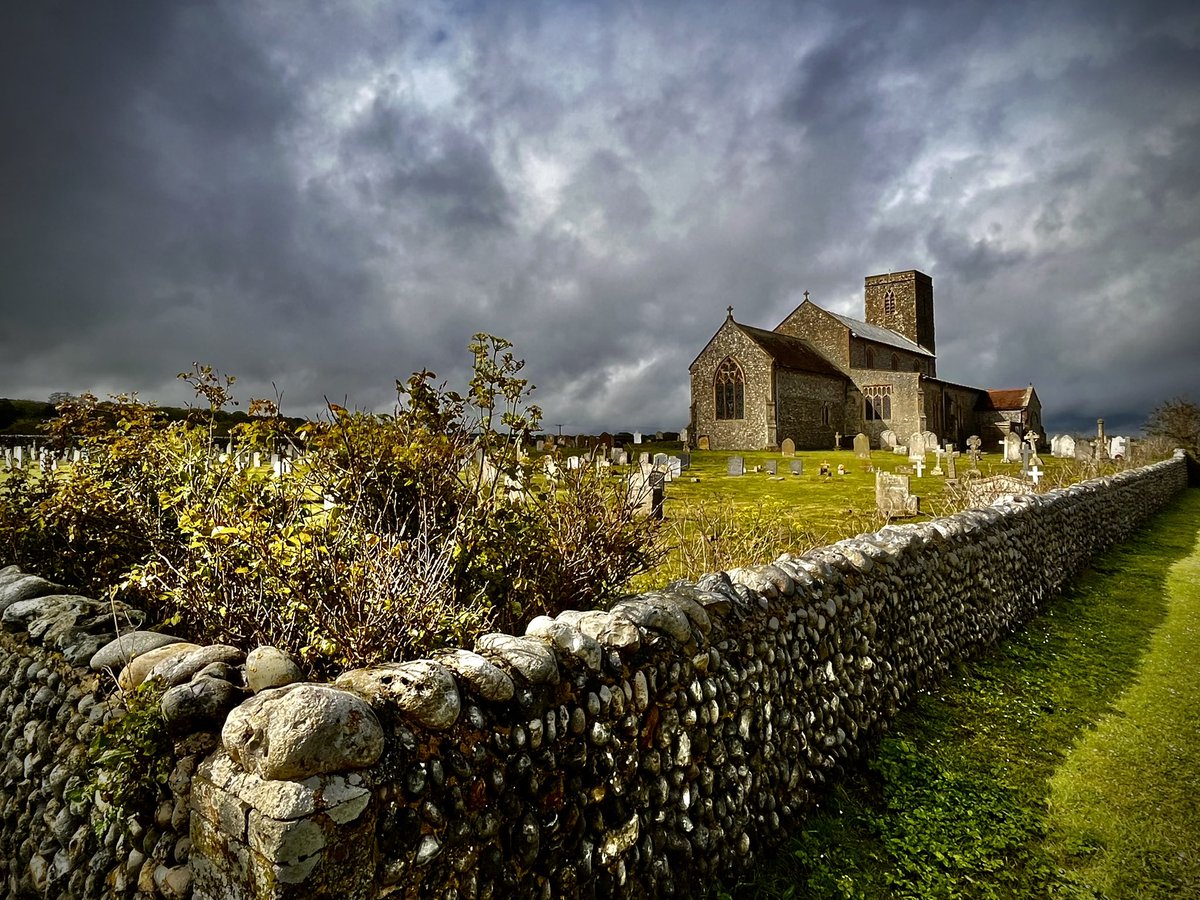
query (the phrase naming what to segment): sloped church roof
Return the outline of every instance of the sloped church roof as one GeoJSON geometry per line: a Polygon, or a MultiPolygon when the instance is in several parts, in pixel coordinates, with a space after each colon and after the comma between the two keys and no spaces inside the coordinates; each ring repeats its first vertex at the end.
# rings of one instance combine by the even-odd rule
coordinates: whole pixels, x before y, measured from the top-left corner
{"type": "Polygon", "coordinates": [[[832,316],[848,328],[856,336],[879,343],[895,347],[912,353],[934,358],[936,354],[892,330],[825,310],[832,316]]]}
{"type": "Polygon", "coordinates": [[[753,341],[770,356],[777,364],[790,369],[841,378],[846,378],[842,372],[802,339],[777,332],[761,329],[734,322],[740,331],[753,341]]]}

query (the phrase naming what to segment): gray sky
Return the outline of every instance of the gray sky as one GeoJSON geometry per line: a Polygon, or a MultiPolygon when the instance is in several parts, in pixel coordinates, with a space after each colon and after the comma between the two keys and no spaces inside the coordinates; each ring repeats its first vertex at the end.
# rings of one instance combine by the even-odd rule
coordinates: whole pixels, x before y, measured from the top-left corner
{"type": "Polygon", "coordinates": [[[739,322],[772,328],[809,292],[824,307],[861,318],[863,276],[915,267],[934,277],[940,376],[984,388],[1038,387],[1049,430],[1136,428],[1155,404],[1180,394],[1200,402],[1200,7],[1188,2],[705,3],[695,2],[28,2],[0,9],[0,396],[40,399],[57,390],[133,391],[162,404],[189,399],[174,375],[198,360],[239,376],[242,401],[280,386],[288,414],[316,414],[325,397],[365,408],[389,409],[395,381],[424,366],[455,382],[463,377],[471,334],[484,330],[513,340],[549,422],[570,431],[681,428],[688,415],[687,367],[733,305],[739,322]]]}

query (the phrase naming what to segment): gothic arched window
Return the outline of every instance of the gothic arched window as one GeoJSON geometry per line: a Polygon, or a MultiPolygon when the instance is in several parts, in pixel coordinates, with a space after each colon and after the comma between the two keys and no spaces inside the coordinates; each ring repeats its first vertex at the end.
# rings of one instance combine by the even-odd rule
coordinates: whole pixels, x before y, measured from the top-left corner
{"type": "Polygon", "coordinates": [[[891,385],[873,385],[863,387],[864,405],[864,417],[866,421],[883,420],[891,420],[891,385]]]}
{"type": "Polygon", "coordinates": [[[741,368],[733,358],[729,357],[724,360],[717,369],[714,383],[715,397],[716,419],[744,419],[744,378],[741,368]]]}
{"type": "Polygon", "coordinates": [[[893,353],[891,357],[891,369],[894,371],[899,371],[900,367],[900,360],[897,354],[893,353]]]}
{"type": "Polygon", "coordinates": [[[873,348],[867,347],[864,354],[865,364],[865,368],[875,368],[875,362],[873,348]]]}

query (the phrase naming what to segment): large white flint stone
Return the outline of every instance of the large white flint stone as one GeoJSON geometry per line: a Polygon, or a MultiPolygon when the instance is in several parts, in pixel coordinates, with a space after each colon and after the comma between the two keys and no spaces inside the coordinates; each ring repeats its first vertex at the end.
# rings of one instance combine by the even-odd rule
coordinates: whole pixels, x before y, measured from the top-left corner
{"type": "Polygon", "coordinates": [[[350,690],[372,701],[377,701],[397,707],[402,714],[420,724],[433,729],[446,729],[455,722],[461,709],[461,700],[454,676],[446,667],[432,660],[415,660],[403,662],[377,665],[344,673],[335,680],[335,685],[346,690],[350,690]]]}
{"type": "Polygon", "coordinates": [[[281,650],[272,646],[261,646],[251,651],[246,658],[246,682],[251,691],[256,694],[264,690],[283,686],[301,681],[303,677],[301,670],[288,654],[281,650]]]}
{"type": "Polygon", "coordinates": [[[492,633],[480,637],[476,642],[475,651],[495,662],[502,662],[520,674],[532,684],[557,684],[559,680],[557,661],[553,652],[545,643],[534,639],[499,633],[492,633]]]}
{"type": "Polygon", "coordinates": [[[367,767],[377,762],[384,748],[383,731],[375,714],[365,700],[355,694],[327,685],[300,683],[264,691],[236,707],[227,718],[221,734],[223,747],[243,770],[268,780],[300,780],[311,776],[367,767]]]}
{"type": "Polygon", "coordinates": [[[199,645],[186,642],[164,645],[147,651],[133,658],[121,671],[118,677],[118,684],[122,690],[133,690],[144,682],[157,664],[165,660],[181,658],[186,653],[201,649],[199,645]]]}
{"type": "Polygon", "coordinates": [[[544,616],[539,616],[529,623],[526,629],[526,635],[546,642],[558,649],[563,655],[577,657],[592,671],[600,671],[602,651],[599,642],[594,638],[584,633],[575,625],[544,616]]]}
{"type": "Polygon", "coordinates": [[[92,657],[89,664],[93,670],[122,667],[135,657],[149,650],[171,644],[182,643],[183,639],[169,634],[147,631],[135,631],[116,638],[97,651],[92,657]]]}
{"type": "Polygon", "coordinates": [[[695,641],[688,616],[676,604],[663,595],[644,595],[633,599],[620,602],[612,606],[611,613],[614,618],[624,618],[647,630],[667,635],[682,645],[695,641]]]}
{"type": "Polygon", "coordinates": [[[484,657],[471,651],[457,648],[440,652],[435,655],[435,661],[447,668],[463,683],[473,690],[483,699],[492,702],[501,702],[509,700],[513,697],[515,689],[512,679],[506,672],[493,664],[484,657]]]}
{"type": "Polygon", "coordinates": [[[66,588],[34,575],[20,575],[0,584],[0,611],[5,610],[14,603],[33,598],[62,593],[66,588]]]}
{"type": "Polygon", "coordinates": [[[160,661],[146,674],[146,681],[157,677],[168,688],[179,686],[189,681],[202,670],[214,663],[223,663],[233,666],[239,665],[243,658],[242,651],[230,645],[218,645],[204,646],[196,650],[187,650],[171,655],[160,661]]]}

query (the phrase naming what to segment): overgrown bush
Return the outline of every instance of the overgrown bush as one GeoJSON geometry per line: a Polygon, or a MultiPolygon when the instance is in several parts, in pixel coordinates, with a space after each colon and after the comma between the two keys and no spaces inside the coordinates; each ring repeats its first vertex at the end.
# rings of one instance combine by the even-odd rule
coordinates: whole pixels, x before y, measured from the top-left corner
{"type": "Polygon", "coordinates": [[[584,467],[552,483],[535,475],[520,449],[541,419],[508,341],[480,333],[472,344],[473,376],[466,396],[436,386],[434,374],[423,370],[397,386],[398,404],[391,415],[352,411],[330,403],[328,418],[292,430],[273,402],[252,401],[249,420],[232,429],[233,453],[220,453],[214,442],[214,414],[231,403],[232,380],[200,365],[183,374],[210,409],[186,422],[167,422],[136,398],[121,397],[106,405],[86,396],[66,402],[54,427],[53,440],[82,450],[83,459],[55,473],[15,472],[0,488],[0,551],[29,568],[98,594],[107,591],[157,606],[174,629],[199,640],[242,645],[272,644],[293,653],[315,672],[419,655],[495,628],[513,629],[534,615],[602,602],[655,561],[654,524],[630,510],[622,485],[584,467]],[[291,441],[303,449],[288,471],[246,464],[256,452],[264,458],[291,441]]]}

